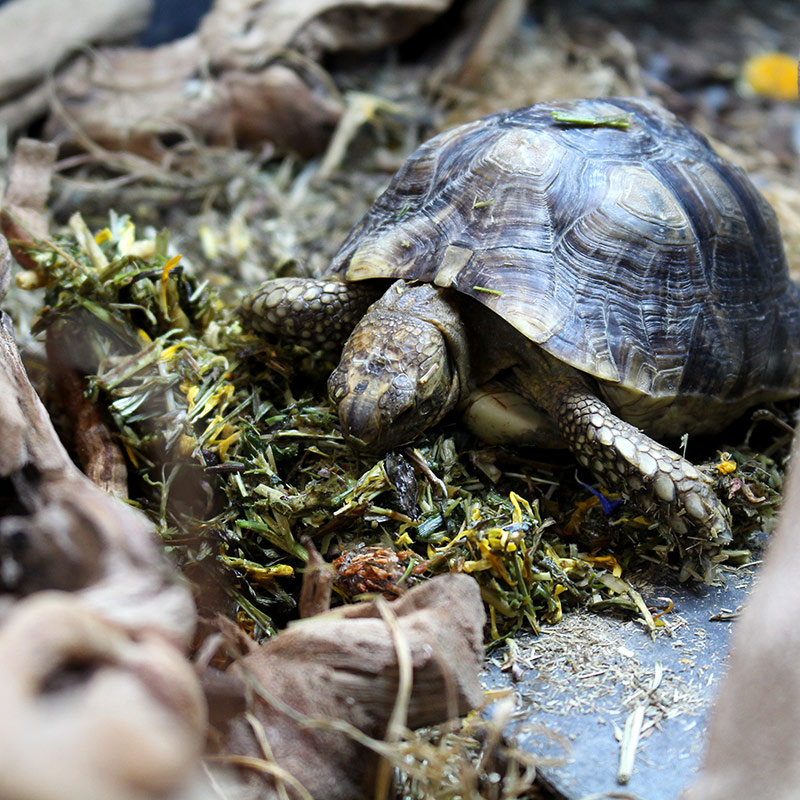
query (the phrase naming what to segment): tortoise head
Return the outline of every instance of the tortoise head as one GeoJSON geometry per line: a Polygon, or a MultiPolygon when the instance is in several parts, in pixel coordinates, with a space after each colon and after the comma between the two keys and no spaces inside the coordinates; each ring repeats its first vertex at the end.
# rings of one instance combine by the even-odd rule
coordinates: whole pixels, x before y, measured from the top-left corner
{"type": "Polygon", "coordinates": [[[441,420],[457,403],[460,392],[460,382],[457,368],[449,350],[447,339],[440,328],[431,321],[392,309],[380,308],[380,302],[371,309],[354,330],[344,347],[340,363],[330,376],[328,386],[330,397],[337,406],[343,434],[355,449],[382,452],[409,442],[427,428],[441,420]]]}

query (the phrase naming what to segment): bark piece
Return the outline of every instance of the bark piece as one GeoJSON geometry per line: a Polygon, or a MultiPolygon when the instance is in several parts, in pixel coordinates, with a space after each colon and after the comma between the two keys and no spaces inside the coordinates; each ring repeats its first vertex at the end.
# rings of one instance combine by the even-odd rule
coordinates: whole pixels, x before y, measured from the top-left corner
{"type": "MultiPolygon", "coordinates": [[[[0,303],[4,299],[10,285],[11,271],[11,262],[12,262],[10,249],[7,241],[4,237],[0,236],[0,303]]],[[[3,401],[0,399],[0,408],[2,408],[3,401]]]]}
{"type": "Polygon", "coordinates": [[[197,677],[180,652],[158,636],[133,637],[89,611],[76,596],[48,591],[18,603],[0,623],[0,793],[5,800],[68,800],[72,798],[102,798],[106,800],[141,800],[146,797],[173,800],[212,797],[211,792],[200,784],[199,765],[206,725],[205,703],[197,677]]]}
{"type": "MultiPolygon", "coordinates": [[[[250,722],[240,717],[233,722],[226,750],[232,754],[272,760],[296,779],[315,797],[331,800],[372,796],[369,784],[379,761],[373,752],[326,722],[347,722],[370,737],[385,737],[400,688],[401,655],[409,658],[414,672],[410,696],[403,708],[406,727],[413,728],[444,721],[476,707],[483,696],[477,676],[483,659],[482,632],[485,616],[477,583],[465,575],[447,575],[432,579],[390,604],[384,601],[356,604],[296,623],[274,639],[254,649],[231,669],[251,689],[250,706],[272,752],[265,754],[250,722]]],[[[259,791],[272,784],[269,777],[253,777],[253,789],[259,791]]]]}

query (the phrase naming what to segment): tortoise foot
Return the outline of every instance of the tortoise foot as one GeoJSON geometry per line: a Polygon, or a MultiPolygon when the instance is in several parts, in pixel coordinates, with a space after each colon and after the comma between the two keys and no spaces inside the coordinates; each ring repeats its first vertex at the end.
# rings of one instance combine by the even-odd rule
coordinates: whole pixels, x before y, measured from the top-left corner
{"type": "Polygon", "coordinates": [[[710,480],[686,459],[655,441],[633,426],[616,417],[603,402],[586,390],[572,388],[559,394],[552,411],[562,434],[580,462],[592,471],[609,488],[619,492],[649,515],[664,521],[678,534],[694,533],[725,544],[731,539],[729,511],[714,493],[710,480]]]}
{"type": "Polygon", "coordinates": [[[371,303],[382,294],[372,283],[347,283],[338,280],[288,277],[270,280],[263,283],[246,298],[241,307],[241,314],[245,324],[253,331],[277,337],[311,347],[338,350],[371,303]]]}

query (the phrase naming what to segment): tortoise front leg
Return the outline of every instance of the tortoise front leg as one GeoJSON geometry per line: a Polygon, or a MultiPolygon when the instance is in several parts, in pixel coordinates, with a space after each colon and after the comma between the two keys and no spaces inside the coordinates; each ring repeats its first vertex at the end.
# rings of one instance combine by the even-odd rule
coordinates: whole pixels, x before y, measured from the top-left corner
{"type": "Polygon", "coordinates": [[[710,480],[686,459],[655,441],[638,429],[615,416],[607,406],[583,386],[574,383],[555,387],[549,398],[548,409],[557,424],[562,435],[581,463],[592,471],[610,489],[618,491],[649,515],[666,521],[675,532],[681,534],[693,530],[707,538],[725,542],[731,539],[729,511],[713,492],[710,480]]]}
{"type": "Polygon", "coordinates": [[[346,282],[333,279],[321,279],[290,277],[270,280],[263,283],[243,301],[240,311],[245,325],[254,331],[315,348],[338,351],[370,304],[380,297],[385,287],[378,287],[372,282],[346,282]]]}

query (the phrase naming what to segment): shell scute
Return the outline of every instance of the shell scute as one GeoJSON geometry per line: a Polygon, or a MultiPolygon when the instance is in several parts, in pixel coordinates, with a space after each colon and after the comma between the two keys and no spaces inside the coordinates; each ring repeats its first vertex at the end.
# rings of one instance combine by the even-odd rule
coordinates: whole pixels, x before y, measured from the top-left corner
{"type": "Polygon", "coordinates": [[[700,136],[651,101],[612,99],[549,104],[498,114],[441,134],[414,153],[343,245],[330,268],[351,280],[381,277],[426,281],[454,288],[478,300],[554,356],[587,373],[631,391],[656,398],[696,395],[729,401],[797,393],[800,385],[800,296],[789,279],[775,214],[742,171],[721,159],[700,136]],[[628,114],[631,124],[624,129],[561,124],[553,118],[554,110],[587,117],[628,114]]]}

